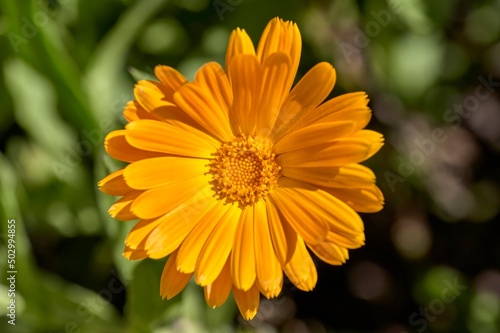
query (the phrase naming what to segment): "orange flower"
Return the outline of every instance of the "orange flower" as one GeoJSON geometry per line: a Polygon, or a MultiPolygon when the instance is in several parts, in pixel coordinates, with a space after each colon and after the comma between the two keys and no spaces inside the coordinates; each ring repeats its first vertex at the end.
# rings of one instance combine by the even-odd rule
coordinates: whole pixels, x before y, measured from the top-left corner
{"type": "Polygon", "coordinates": [[[135,259],[168,257],[161,279],[161,295],[169,299],[179,293],[193,276],[196,283],[204,288],[207,303],[214,308],[223,304],[231,291],[244,319],[252,319],[257,312],[261,293],[268,298],[277,296],[282,289],[283,273],[301,290],[311,291],[317,282],[317,271],[308,250],[330,265],[341,265],[348,257],[348,250],[364,245],[364,230],[362,221],[356,212],[377,212],[383,207],[383,195],[376,185],[373,172],[360,164],[378,151],[383,144],[382,134],[364,129],[371,117],[366,94],[361,92],[342,95],[323,103],[333,88],[336,77],[334,67],[324,62],[317,64],[292,88],[301,52],[301,37],[296,24],[275,18],[266,27],[256,50],[245,31],[237,28],[231,35],[227,51],[225,69],[215,62],[207,63],[197,72],[194,82],[189,82],[174,68],[157,65],[155,74],[159,81],[139,81],[134,91],[136,99],[126,105],[124,115],[128,122],[124,130],[113,131],[106,137],[105,146],[109,156],[130,164],[104,178],[99,184],[102,192],[121,197],[109,210],[111,216],[121,220],[139,220],[125,240],[125,257],[135,259]]]}

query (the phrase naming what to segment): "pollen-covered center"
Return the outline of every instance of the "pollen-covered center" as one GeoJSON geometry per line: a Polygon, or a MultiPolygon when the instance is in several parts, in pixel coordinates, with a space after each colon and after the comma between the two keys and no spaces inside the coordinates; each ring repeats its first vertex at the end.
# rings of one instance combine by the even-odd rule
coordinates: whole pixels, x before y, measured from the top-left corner
{"type": "Polygon", "coordinates": [[[234,138],[230,141],[223,143],[214,155],[214,159],[210,165],[210,171],[213,176],[216,193],[222,198],[226,198],[230,201],[238,201],[243,205],[251,205],[267,195],[270,190],[277,184],[280,168],[275,161],[275,155],[271,150],[272,144],[267,140],[256,137],[242,135],[234,138]]]}

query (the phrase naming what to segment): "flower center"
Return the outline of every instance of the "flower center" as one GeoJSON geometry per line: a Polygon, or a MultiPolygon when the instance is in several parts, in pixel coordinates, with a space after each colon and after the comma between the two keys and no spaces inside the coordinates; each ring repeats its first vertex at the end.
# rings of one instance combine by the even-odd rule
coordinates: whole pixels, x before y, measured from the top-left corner
{"type": "Polygon", "coordinates": [[[216,151],[215,156],[210,165],[210,173],[212,174],[216,193],[222,198],[226,198],[230,201],[239,201],[242,206],[254,204],[261,198],[265,197],[276,184],[279,177],[280,168],[275,161],[275,155],[271,150],[272,144],[267,140],[256,137],[241,135],[226,142],[216,151]]]}

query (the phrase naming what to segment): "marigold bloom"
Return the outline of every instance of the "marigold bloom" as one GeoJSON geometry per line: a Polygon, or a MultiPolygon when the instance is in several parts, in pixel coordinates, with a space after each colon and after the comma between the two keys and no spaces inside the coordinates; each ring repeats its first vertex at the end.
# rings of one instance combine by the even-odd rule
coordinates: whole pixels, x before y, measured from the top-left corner
{"type": "Polygon", "coordinates": [[[126,238],[124,256],[133,259],[168,257],[161,279],[160,290],[162,297],[169,299],[179,293],[193,276],[196,283],[204,287],[206,302],[213,307],[223,304],[231,291],[244,319],[252,319],[257,312],[261,292],[266,298],[276,297],[282,289],[283,272],[297,288],[310,292],[317,282],[317,272],[308,249],[323,261],[338,266],[348,260],[348,250],[364,245],[364,226],[357,212],[377,212],[383,207],[383,195],[376,185],[373,172],[360,164],[378,151],[383,144],[383,135],[364,128],[372,117],[365,92],[348,93],[324,102],[333,88],[336,78],[334,67],[325,62],[317,64],[292,88],[301,52],[301,37],[296,24],[275,18],[266,26],[256,51],[246,31],[238,28],[232,32],[227,49],[225,70],[215,62],[208,63],[199,69],[193,82],[189,82],[174,68],[157,65],[155,74],[159,81],[140,81],[134,89],[135,99],[126,105],[124,115],[128,123],[124,129],[111,132],[105,139],[106,150],[111,157],[130,163],[99,182],[101,192],[121,197],[109,210],[111,216],[120,220],[139,220],[126,238]]]}

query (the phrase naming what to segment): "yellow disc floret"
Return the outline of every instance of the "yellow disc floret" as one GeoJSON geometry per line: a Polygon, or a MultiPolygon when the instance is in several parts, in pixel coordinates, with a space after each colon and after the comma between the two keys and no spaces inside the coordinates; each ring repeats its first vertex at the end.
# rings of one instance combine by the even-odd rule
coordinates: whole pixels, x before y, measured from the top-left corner
{"type": "Polygon", "coordinates": [[[272,188],[277,184],[280,168],[275,161],[275,154],[271,152],[272,144],[267,140],[257,137],[242,135],[226,142],[216,151],[214,159],[210,165],[210,171],[214,180],[215,191],[222,198],[227,198],[228,201],[238,201],[242,206],[254,204],[261,198],[265,197],[272,188]]]}

